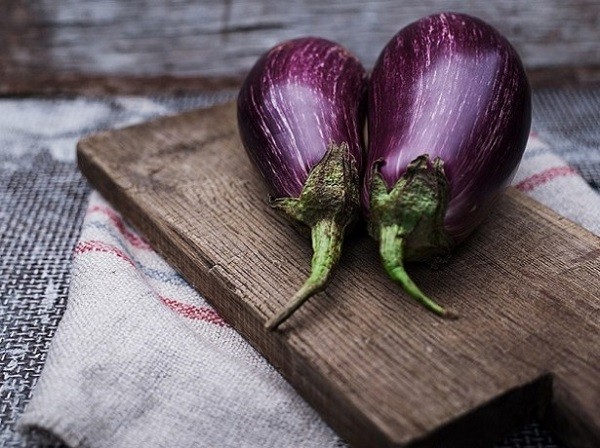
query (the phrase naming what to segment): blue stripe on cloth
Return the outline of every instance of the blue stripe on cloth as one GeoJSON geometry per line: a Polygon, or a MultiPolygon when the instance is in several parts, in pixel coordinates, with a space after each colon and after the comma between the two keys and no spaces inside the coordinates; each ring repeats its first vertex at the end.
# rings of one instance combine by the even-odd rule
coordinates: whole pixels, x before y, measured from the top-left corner
{"type": "MultiPolygon", "coordinates": [[[[175,271],[171,271],[171,272],[153,268],[146,266],[142,263],[128,251],[128,254],[143,274],[151,279],[177,285],[190,287],[188,283],[175,271]]],[[[88,228],[92,228],[104,231],[111,237],[118,241],[119,244],[123,247],[127,246],[126,238],[112,226],[98,221],[88,221],[83,227],[82,231],[84,231],[88,228]]]]}

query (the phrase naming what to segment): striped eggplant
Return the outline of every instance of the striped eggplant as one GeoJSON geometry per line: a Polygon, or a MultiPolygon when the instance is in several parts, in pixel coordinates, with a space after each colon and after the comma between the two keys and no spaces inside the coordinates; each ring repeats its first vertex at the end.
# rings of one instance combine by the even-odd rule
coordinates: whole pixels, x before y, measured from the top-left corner
{"type": "Polygon", "coordinates": [[[320,38],[308,37],[284,42],[274,47],[261,57],[250,71],[240,90],[237,103],[238,125],[243,144],[251,160],[266,182],[272,196],[271,205],[290,219],[311,229],[313,252],[310,276],[286,306],[265,324],[268,329],[274,329],[292,314],[305,300],[324,289],[340,257],[345,230],[358,219],[360,212],[360,177],[364,154],[362,131],[365,115],[367,80],[366,72],[358,60],[338,44],[320,38]]]}
{"type": "Polygon", "coordinates": [[[520,161],[527,141],[531,121],[530,88],[518,53],[499,32],[481,20],[462,14],[442,13],[421,19],[400,30],[384,48],[377,61],[370,80],[368,117],[369,139],[366,171],[362,198],[370,235],[379,242],[382,261],[389,275],[403,286],[407,292],[437,314],[450,315],[448,311],[426,296],[410,279],[403,267],[405,261],[426,261],[447,255],[452,247],[461,242],[482,222],[498,195],[511,179],[520,161]]]}

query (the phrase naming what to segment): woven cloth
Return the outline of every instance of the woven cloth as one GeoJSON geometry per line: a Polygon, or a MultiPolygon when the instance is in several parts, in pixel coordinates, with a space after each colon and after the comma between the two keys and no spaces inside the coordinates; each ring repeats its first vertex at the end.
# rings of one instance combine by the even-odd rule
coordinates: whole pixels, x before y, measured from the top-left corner
{"type": "MultiPolygon", "coordinates": [[[[97,129],[129,124],[161,114],[222,101],[226,96],[180,100],[117,99],[110,101],[0,101],[2,137],[2,237],[12,244],[12,264],[3,263],[2,304],[2,385],[0,389],[2,424],[11,423],[1,434],[7,446],[36,446],[49,443],[38,428],[44,428],[72,446],[339,446],[344,444],[260,356],[255,353],[147,244],[96,193],[90,197],[81,234],[76,243],[87,188],[72,166],[75,139],[97,129]],[[53,341],[44,370],[33,397],[20,421],[25,437],[14,431],[14,422],[28,397],[32,382],[37,377],[51,337],[64,308],[70,256],[73,247],[72,280],[66,312],[53,341]],[[23,264],[22,256],[28,256],[28,264],[23,264]],[[7,109],[14,115],[7,121],[7,109]],[[63,245],[56,246],[56,234],[63,245]]],[[[534,136],[515,181],[517,187],[598,233],[599,199],[577,173],[534,136]]],[[[536,424],[498,443],[502,447],[548,447],[556,445],[536,424]]]]}

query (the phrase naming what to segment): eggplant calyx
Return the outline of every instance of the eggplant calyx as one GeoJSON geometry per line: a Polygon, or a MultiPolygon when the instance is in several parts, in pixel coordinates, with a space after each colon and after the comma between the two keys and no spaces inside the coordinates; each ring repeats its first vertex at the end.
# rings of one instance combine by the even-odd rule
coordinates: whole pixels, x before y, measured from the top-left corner
{"type": "Polygon", "coordinates": [[[313,253],[310,276],[288,303],[265,324],[265,329],[274,330],[297,310],[309,298],[325,289],[340,258],[345,233],[347,228],[357,220],[359,215],[359,178],[358,169],[346,143],[338,145],[331,143],[322,159],[310,172],[299,198],[280,198],[271,201],[271,205],[293,221],[301,223],[311,229],[313,253]]]}
{"type": "Polygon", "coordinates": [[[455,317],[454,313],[445,309],[424,294],[409,277],[404,268],[404,261],[426,261],[448,254],[452,245],[452,241],[445,231],[443,225],[444,216],[447,208],[449,188],[443,168],[443,161],[438,157],[431,163],[428,155],[423,155],[418,157],[409,164],[405,173],[389,191],[375,164],[370,187],[370,211],[369,232],[373,238],[380,242],[380,253],[384,266],[390,277],[401,284],[406,292],[436,314],[448,317],[455,317]]]}

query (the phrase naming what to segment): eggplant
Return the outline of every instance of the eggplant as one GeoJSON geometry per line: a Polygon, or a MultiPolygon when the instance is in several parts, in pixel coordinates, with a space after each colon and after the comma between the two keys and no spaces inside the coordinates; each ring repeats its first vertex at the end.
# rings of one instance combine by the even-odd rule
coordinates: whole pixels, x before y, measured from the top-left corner
{"type": "Polygon", "coordinates": [[[243,145],[250,159],[261,174],[271,193],[270,205],[292,221],[311,229],[313,253],[310,276],[285,307],[265,324],[267,329],[273,330],[292,314],[307,299],[325,288],[340,257],[344,236],[347,229],[360,217],[360,179],[365,150],[362,134],[366,111],[367,74],[359,60],[338,44],[321,38],[307,37],[283,42],[265,53],[256,63],[247,76],[240,90],[237,102],[238,127],[243,145]]]}
{"type": "Polygon", "coordinates": [[[435,313],[447,316],[454,315],[425,295],[412,281],[404,269],[404,262],[440,260],[447,256],[453,247],[465,240],[482,221],[503,189],[511,180],[521,159],[528,137],[531,120],[530,87],[521,61],[516,51],[498,31],[479,19],[462,14],[443,13],[425,17],[400,30],[383,49],[372,72],[369,87],[368,127],[369,135],[366,172],[363,187],[362,201],[370,235],[378,241],[383,264],[390,277],[400,283],[409,294],[435,313]]]}

